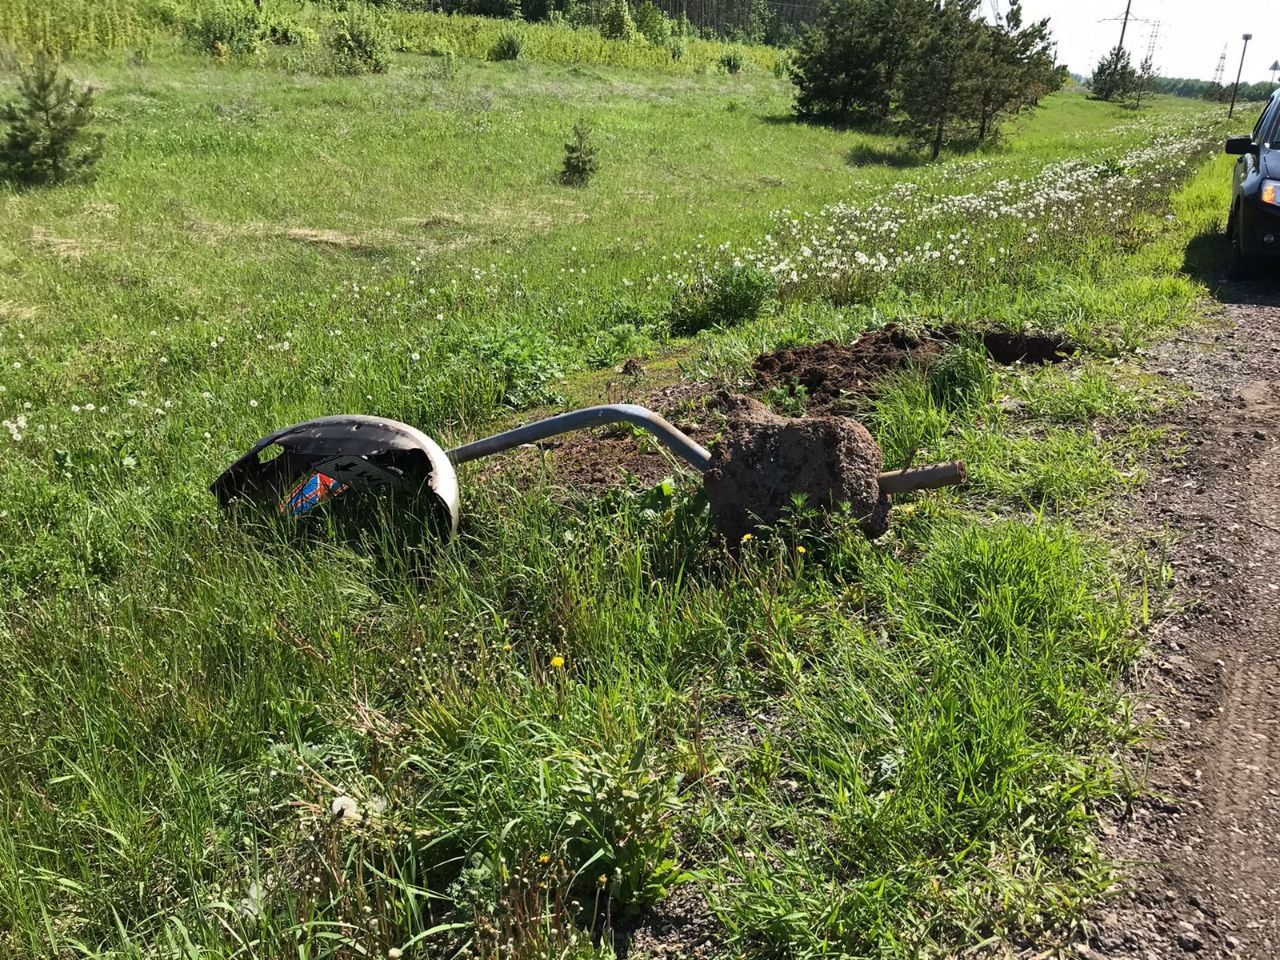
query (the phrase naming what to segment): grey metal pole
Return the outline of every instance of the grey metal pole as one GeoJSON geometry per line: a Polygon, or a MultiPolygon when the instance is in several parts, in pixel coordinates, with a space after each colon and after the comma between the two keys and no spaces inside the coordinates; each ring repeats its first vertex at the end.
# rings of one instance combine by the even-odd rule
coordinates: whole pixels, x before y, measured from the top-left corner
{"type": "Polygon", "coordinates": [[[1234,110],[1246,52],[1248,43],[1252,37],[1248,32],[1242,36],[1244,42],[1236,80],[1234,85],[1228,117],[1230,120],[1233,116],[1234,110]]]}
{"type": "Polygon", "coordinates": [[[591,407],[563,414],[517,428],[455,448],[446,454],[454,464],[460,464],[568,432],[589,427],[624,422],[646,429],[666,446],[700,472],[705,472],[710,461],[710,453],[659,415],[641,406],[632,404],[615,404],[591,407]]]}
{"type": "Polygon", "coordinates": [[[1125,36],[1127,29],[1127,24],[1130,16],[1131,0],[1127,0],[1125,13],[1123,19],[1121,32],[1118,47],[1123,50],[1125,36]]]}

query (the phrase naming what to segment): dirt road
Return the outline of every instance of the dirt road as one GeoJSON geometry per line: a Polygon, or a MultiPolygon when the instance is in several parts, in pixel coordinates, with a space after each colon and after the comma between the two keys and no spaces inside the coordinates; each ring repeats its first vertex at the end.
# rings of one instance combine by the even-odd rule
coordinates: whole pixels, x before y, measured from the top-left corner
{"type": "Polygon", "coordinates": [[[1239,957],[1272,960],[1280,957],[1280,284],[1228,286],[1212,310],[1217,326],[1191,332],[1152,351],[1148,366],[1195,391],[1199,398],[1177,415],[1190,449],[1153,477],[1139,504],[1139,522],[1154,531],[1170,530],[1179,537],[1171,558],[1180,609],[1155,627],[1153,660],[1141,683],[1144,714],[1154,719],[1162,737],[1149,755],[1151,795],[1114,826],[1113,853],[1134,863],[1132,889],[1094,914],[1098,929],[1077,951],[1087,958],[1239,957]]]}

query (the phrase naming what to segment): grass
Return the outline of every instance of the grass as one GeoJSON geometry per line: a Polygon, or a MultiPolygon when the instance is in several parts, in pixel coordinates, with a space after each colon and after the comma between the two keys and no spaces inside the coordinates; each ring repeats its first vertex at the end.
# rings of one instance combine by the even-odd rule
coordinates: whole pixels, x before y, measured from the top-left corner
{"type": "MultiPolygon", "coordinates": [[[[565,23],[524,23],[518,20],[412,11],[389,6],[375,11],[398,48],[406,52],[438,55],[447,51],[463,57],[486,59],[501,36],[515,31],[522,41],[520,56],[535,61],[576,65],[621,66],[677,74],[698,74],[722,70],[722,58],[732,53],[749,69],[773,73],[781,68],[781,50],[761,45],[733,43],[679,36],[669,45],[655,45],[642,38],[632,42],[609,40],[593,27],[573,27],[565,23]]],[[[0,12],[0,40],[19,48],[43,47],[63,57],[92,57],[124,52],[135,59],[145,59],[156,45],[182,35],[186,27],[210,11],[237,7],[236,0],[12,0],[0,12]]],[[[310,43],[316,42],[334,15],[334,5],[312,0],[268,0],[260,7],[263,23],[287,25],[310,43]]]]}
{"type": "MultiPolygon", "coordinates": [[[[9,956],[365,956],[610,957],[614,931],[687,883],[719,923],[722,954],[757,957],[946,955],[979,945],[1059,944],[1116,875],[1095,844],[1096,816],[1134,787],[1117,749],[1137,735],[1122,690],[1150,606],[1130,557],[1092,531],[1100,502],[1135,479],[1153,435],[1140,424],[1159,392],[1109,358],[1191,320],[1200,285],[1183,271],[1185,250],[1221,220],[1223,165],[1198,169],[1213,128],[1181,100],[1138,115],[1058,94],[993,152],[931,166],[859,161],[899,151],[896,141],[785,123],[787,88],[764,72],[706,76],[463,59],[449,79],[407,55],[384,77],[348,79],[293,72],[286,61],[215,62],[162,48],[142,67],[107,55],[72,68],[102,86],[112,145],[95,183],[8,195],[0,231],[0,353],[7,496],[0,510],[0,813],[0,951],[9,956]],[[592,502],[567,499],[557,483],[468,471],[461,536],[427,552],[393,541],[368,550],[219,513],[204,488],[224,463],[271,426],[348,407],[408,420],[441,437],[470,435],[561,395],[593,399],[590,369],[645,349],[693,374],[738,379],[756,351],[831,336],[847,339],[888,320],[1054,327],[1085,340],[1087,357],[1043,372],[998,368],[972,348],[884,390],[868,418],[892,462],[964,454],[976,479],[970,491],[906,499],[886,540],[867,544],[850,518],[792,524],[733,553],[714,543],[693,481],[592,502]],[[845,223],[906,182],[930,197],[986,196],[1002,177],[1022,183],[1077,159],[1116,161],[1162,133],[1174,133],[1183,173],[1155,188],[1141,163],[1086,195],[1125,209],[994,265],[906,264],[890,283],[863,284],[862,266],[840,259],[838,283],[795,282],[760,250],[788,221],[845,223]],[[671,336],[668,310],[688,285],[749,254],[781,280],[777,296],[688,340],[671,336]],[[564,135],[583,114],[602,142],[602,170],[585,191],[555,185],[564,135]]],[[[877,211],[915,245],[938,220],[909,198],[877,211]]],[[[966,240],[974,249],[1013,243],[1029,226],[1010,220],[966,240]]],[[[1049,213],[1027,222],[1050,238],[1049,213]]]]}

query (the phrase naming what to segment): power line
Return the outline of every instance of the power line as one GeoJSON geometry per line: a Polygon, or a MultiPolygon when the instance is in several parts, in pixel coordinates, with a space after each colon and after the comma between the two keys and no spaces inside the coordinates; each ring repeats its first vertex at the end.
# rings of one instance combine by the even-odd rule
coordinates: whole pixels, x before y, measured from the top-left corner
{"type": "Polygon", "coordinates": [[[1215,85],[1222,86],[1225,72],[1228,48],[1228,44],[1225,42],[1214,74],[1213,81],[1215,85]]]}
{"type": "Polygon", "coordinates": [[[1154,63],[1154,57],[1157,49],[1160,30],[1162,25],[1160,19],[1155,19],[1150,33],[1145,62],[1154,63]]]}

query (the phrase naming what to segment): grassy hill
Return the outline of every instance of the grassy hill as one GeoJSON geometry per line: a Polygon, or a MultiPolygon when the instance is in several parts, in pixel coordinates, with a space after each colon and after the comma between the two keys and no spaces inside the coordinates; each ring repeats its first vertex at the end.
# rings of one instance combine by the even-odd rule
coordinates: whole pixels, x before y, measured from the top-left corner
{"type": "MultiPolygon", "coordinates": [[[[218,63],[159,36],[144,63],[113,41],[67,69],[99,87],[110,147],[92,183],[0,195],[0,373],[4,491],[0,527],[0,950],[7,956],[614,956],[615,945],[662,936],[677,955],[910,957],[987,945],[1057,944],[1116,873],[1096,852],[1096,814],[1134,787],[1118,750],[1136,735],[1121,686],[1159,592],[1160,565],[1099,537],[1097,520],[1160,439],[1141,420],[1163,393],[1110,359],[1187,319],[1198,288],[1181,270],[1187,237],[1216,226],[1224,177],[1202,166],[1217,129],[1196,104],[1163,100],[1139,114],[1059,93],[992,150],[925,165],[905,142],[792,123],[787,84],[761,65],[738,73],[538,62],[399,55],[386,76],[320,76],[286,55],[218,63]],[[404,419],[443,439],[468,439],[532,410],[698,379],[744,387],[754,354],[783,344],[855,337],[888,321],[969,329],[1033,326],[1071,334],[1085,350],[1065,367],[1000,368],[970,342],[933,374],[906,370],[861,411],[893,463],[963,455],[972,487],[902,502],[892,534],[872,546],[846,518],[821,535],[798,527],[732,552],[714,540],[692,479],[582,499],[555,475],[465,470],[463,535],[438,553],[299,540],[220,513],[205,488],[256,437],[296,419],[349,409],[404,419]],[[727,289],[739,270],[761,278],[764,300],[690,339],[671,333],[672,305],[727,289]],[[596,129],[602,170],[583,190],[557,183],[564,142],[580,116],[596,129]],[[621,386],[612,369],[636,355],[653,379],[621,386]]],[[[804,395],[770,398],[794,412],[804,395]]]]}

